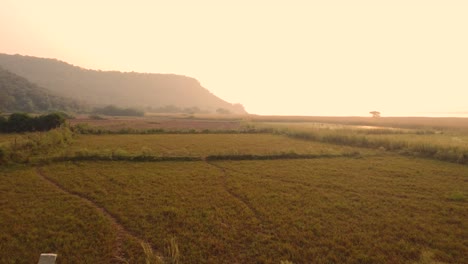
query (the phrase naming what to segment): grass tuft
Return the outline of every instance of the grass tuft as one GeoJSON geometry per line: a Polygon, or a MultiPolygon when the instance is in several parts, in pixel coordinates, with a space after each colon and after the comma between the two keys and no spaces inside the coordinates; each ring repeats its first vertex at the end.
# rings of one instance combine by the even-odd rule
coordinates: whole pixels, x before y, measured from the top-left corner
{"type": "Polygon", "coordinates": [[[168,257],[168,262],[171,264],[179,264],[180,254],[179,248],[175,237],[171,237],[166,247],[166,253],[168,257]]]}
{"type": "Polygon", "coordinates": [[[142,246],[145,257],[145,263],[148,264],[164,264],[164,263],[160,257],[155,254],[151,246],[151,245],[146,242],[142,242],[141,245],[142,246]]]}
{"type": "Polygon", "coordinates": [[[448,200],[458,202],[463,202],[467,200],[467,199],[466,195],[462,192],[453,192],[455,193],[451,193],[448,197],[448,200]]]}

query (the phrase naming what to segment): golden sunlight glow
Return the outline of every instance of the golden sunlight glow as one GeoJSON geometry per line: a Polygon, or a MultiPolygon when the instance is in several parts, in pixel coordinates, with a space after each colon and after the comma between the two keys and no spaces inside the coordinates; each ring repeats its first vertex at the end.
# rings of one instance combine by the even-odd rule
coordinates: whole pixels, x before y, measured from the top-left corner
{"type": "Polygon", "coordinates": [[[248,112],[259,114],[332,115],[367,115],[370,110],[379,110],[384,115],[445,115],[468,114],[468,1],[399,0],[389,1],[370,0],[292,1],[222,1],[218,0],[182,1],[123,1],[3,0],[0,4],[0,52],[54,58],[85,68],[111,70],[182,74],[197,78],[207,89],[228,102],[242,102],[248,112]]]}

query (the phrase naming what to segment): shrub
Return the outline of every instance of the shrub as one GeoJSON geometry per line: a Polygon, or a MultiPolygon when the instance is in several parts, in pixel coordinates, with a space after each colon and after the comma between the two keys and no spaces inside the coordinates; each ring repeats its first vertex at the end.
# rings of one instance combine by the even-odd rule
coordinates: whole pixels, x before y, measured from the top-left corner
{"type": "Polygon", "coordinates": [[[145,112],[136,109],[130,108],[120,108],[116,106],[111,105],[101,108],[95,108],[94,113],[112,116],[143,116],[145,112]]]}
{"type": "Polygon", "coordinates": [[[21,163],[27,163],[32,159],[38,159],[41,161],[45,161],[51,157],[50,154],[56,154],[57,150],[67,145],[72,141],[73,135],[70,129],[66,127],[62,127],[48,132],[40,132],[28,134],[20,137],[9,144],[4,145],[0,147],[0,163],[12,162],[21,163]]]}
{"type": "Polygon", "coordinates": [[[7,119],[5,117],[0,115],[0,133],[2,130],[2,128],[6,125],[7,121],[7,119]]]}
{"type": "Polygon", "coordinates": [[[45,115],[34,119],[36,124],[35,123],[35,127],[37,131],[47,131],[58,127],[65,123],[65,119],[64,116],[59,113],[50,113],[52,114],[45,115]]]}
{"type": "Polygon", "coordinates": [[[7,121],[4,117],[0,122],[0,132],[14,133],[40,131],[47,131],[59,127],[65,123],[65,118],[59,113],[53,113],[36,117],[32,117],[25,113],[12,113],[7,121]]]}
{"type": "Polygon", "coordinates": [[[6,125],[6,131],[9,132],[18,132],[33,131],[33,118],[28,115],[29,114],[23,113],[14,113],[12,114],[11,114],[6,125]]]}

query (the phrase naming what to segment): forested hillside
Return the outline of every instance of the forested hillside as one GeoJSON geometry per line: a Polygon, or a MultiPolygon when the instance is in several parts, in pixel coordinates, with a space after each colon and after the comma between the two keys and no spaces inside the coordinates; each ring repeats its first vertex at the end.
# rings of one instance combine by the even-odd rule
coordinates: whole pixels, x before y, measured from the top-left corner
{"type": "Polygon", "coordinates": [[[55,95],[51,92],[30,82],[26,79],[8,71],[0,68],[0,111],[7,112],[42,112],[58,110],[67,111],[74,111],[82,109],[82,105],[76,101],[71,99],[65,98],[55,95]]]}
{"type": "Polygon", "coordinates": [[[81,100],[96,106],[115,105],[124,107],[151,108],[155,109],[170,106],[181,108],[195,107],[205,111],[215,112],[219,109],[225,109],[233,113],[246,113],[241,104],[231,104],[219,98],[203,87],[196,79],[180,75],[109,71],[88,70],[53,59],[47,59],[27,56],[0,54],[0,66],[35,83],[63,96],[81,100]]]}

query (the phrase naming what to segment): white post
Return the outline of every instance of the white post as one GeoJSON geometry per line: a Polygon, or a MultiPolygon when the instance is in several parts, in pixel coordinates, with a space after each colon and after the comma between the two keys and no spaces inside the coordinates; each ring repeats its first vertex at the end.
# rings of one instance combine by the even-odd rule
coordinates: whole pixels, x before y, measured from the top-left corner
{"type": "Polygon", "coordinates": [[[49,253],[42,253],[40,256],[40,258],[38,264],[55,264],[56,258],[57,258],[57,254],[49,253]]]}

